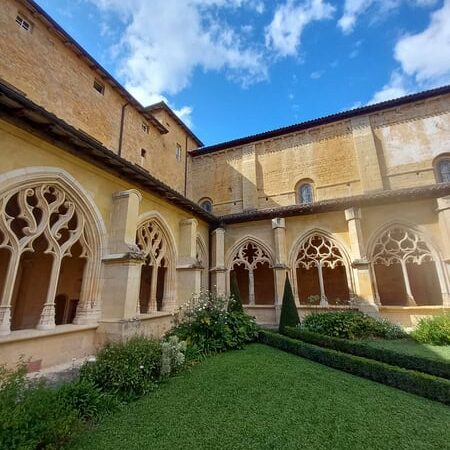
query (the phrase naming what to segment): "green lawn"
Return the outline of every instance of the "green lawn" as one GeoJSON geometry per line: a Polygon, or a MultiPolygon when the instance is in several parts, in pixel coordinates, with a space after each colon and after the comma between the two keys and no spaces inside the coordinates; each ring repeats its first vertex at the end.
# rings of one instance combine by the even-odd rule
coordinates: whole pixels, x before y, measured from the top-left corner
{"type": "Polygon", "coordinates": [[[398,340],[372,340],[362,341],[371,346],[376,348],[387,349],[400,352],[411,355],[426,357],[438,360],[442,360],[450,362],[450,346],[437,346],[417,343],[411,339],[402,339],[398,340]]]}
{"type": "Polygon", "coordinates": [[[196,449],[310,449],[351,450],[406,449],[410,450],[431,449],[441,450],[450,449],[450,408],[438,403],[332,369],[281,351],[258,344],[254,344],[241,351],[230,352],[213,357],[161,386],[157,391],[138,401],[125,407],[116,414],[106,419],[97,429],[85,433],[73,444],[72,449],[158,449],[196,449]]]}

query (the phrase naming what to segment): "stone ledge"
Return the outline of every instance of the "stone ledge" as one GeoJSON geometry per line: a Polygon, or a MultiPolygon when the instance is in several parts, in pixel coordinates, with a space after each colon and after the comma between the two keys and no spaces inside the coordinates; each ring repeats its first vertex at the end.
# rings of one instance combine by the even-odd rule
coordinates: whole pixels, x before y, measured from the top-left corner
{"type": "Polygon", "coordinates": [[[395,312],[397,311],[402,312],[406,312],[435,311],[450,312],[450,306],[435,305],[413,306],[400,306],[402,305],[394,306],[386,306],[380,305],[379,308],[380,312],[383,311],[389,312],[390,311],[395,312]]]}
{"type": "Polygon", "coordinates": [[[75,333],[88,330],[94,330],[98,328],[98,323],[90,325],[74,325],[70,324],[64,325],[57,325],[54,329],[50,330],[44,330],[30,329],[13,331],[8,335],[0,337],[0,345],[6,343],[29,340],[37,339],[45,337],[66,334],[75,333]]]}

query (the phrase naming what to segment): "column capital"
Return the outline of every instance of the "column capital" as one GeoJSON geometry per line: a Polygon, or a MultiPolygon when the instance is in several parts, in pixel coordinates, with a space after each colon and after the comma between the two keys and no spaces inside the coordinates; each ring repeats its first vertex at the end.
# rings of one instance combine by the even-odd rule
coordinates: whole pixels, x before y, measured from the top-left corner
{"type": "Polygon", "coordinates": [[[285,219],[280,217],[279,217],[272,219],[271,224],[272,222],[272,229],[282,228],[286,228],[285,221],[285,219]]]}
{"type": "Polygon", "coordinates": [[[445,197],[438,198],[436,199],[437,203],[437,212],[445,211],[446,210],[450,210],[450,196],[447,196],[445,197]]]}
{"type": "Polygon", "coordinates": [[[143,200],[142,199],[142,195],[138,190],[134,189],[130,189],[128,190],[115,192],[111,195],[114,199],[119,198],[126,198],[132,196],[130,195],[134,195],[137,196],[139,201],[143,200]]]}
{"type": "Polygon", "coordinates": [[[211,232],[211,234],[216,235],[216,234],[220,235],[220,234],[224,235],[225,233],[225,229],[223,227],[219,227],[215,229],[211,232]]]}
{"type": "Polygon", "coordinates": [[[345,209],[345,217],[346,221],[355,220],[361,220],[362,216],[361,212],[361,208],[357,207],[350,207],[352,208],[345,209]]]}

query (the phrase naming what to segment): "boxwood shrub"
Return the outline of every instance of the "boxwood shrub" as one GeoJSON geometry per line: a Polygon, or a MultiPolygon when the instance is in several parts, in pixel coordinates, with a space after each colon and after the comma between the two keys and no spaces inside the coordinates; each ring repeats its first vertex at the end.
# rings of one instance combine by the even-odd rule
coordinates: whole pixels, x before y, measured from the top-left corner
{"type": "Polygon", "coordinates": [[[378,320],[359,311],[337,311],[335,312],[315,313],[307,315],[302,322],[302,327],[309,331],[329,336],[338,337],[348,339],[359,339],[373,337],[382,337],[386,339],[397,339],[407,336],[402,328],[386,320],[378,320]]]}
{"type": "Polygon", "coordinates": [[[320,347],[275,333],[263,330],[259,335],[260,342],[334,368],[406,391],[415,394],[450,405],[450,381],[439,377],[394,366],[378,361],[348,354],[325,348],[320,347]]]}
{"type": "Polygon", "coordinates": [[[450,379],[450,364],[444,361],[439,361],[429,358],[406,354],[387,349],[375,348],[365,343],[321,335],[300,328],[288,327],[284,331],[284,335],[312,344],[363,357],[380,361],[407,369],[423,372],[443,378],[450,379]]]}

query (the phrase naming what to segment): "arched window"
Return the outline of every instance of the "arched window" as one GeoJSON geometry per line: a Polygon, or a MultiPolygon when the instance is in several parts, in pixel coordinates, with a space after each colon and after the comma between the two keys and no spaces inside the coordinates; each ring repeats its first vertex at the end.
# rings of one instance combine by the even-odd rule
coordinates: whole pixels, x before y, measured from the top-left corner
{"type": "Polygon", "coordinates": [[[384,232],[376,241],[371,256],[381,305],[405,305],[409,306],[422,305],[442,304],[442,298],[435,260],[427,243],[414,231],[400,226],[393,226],[384,232]]]}
{"type": "Polygon", "coordinates": [[[445,183],[450,182],[450,158],[446,158],[439,161],[437,165],[438,177],[438,181],[441,182],[445,183]]]}
{"type": "Polygon", "coordinates": [[[212,201],[209,199],[202,199],[204,200],[200,200],[200,205],[202,209],[209,213],[212,213],[213,207],[212,201]]]}
{"type": "Polygon", "coordinates": [[[298,189],[298,195],[299,203],[302,204],[308,203],[312,203],[314,199],[313,196],[313,189],[312,184],[308,183],[301,183],[298,189]]]}

